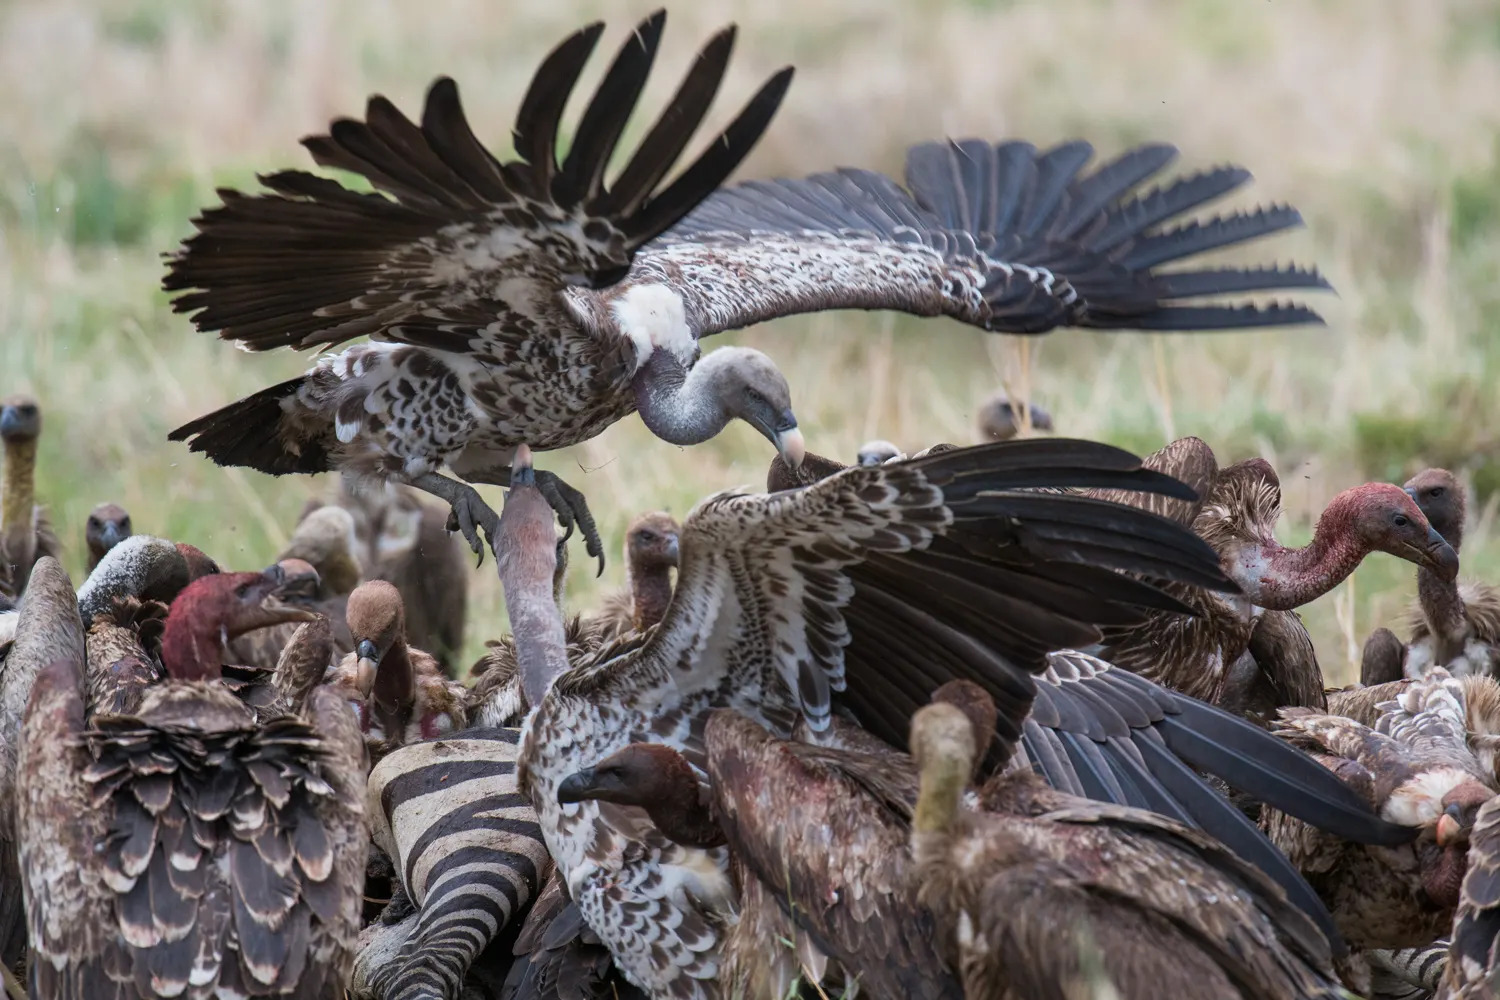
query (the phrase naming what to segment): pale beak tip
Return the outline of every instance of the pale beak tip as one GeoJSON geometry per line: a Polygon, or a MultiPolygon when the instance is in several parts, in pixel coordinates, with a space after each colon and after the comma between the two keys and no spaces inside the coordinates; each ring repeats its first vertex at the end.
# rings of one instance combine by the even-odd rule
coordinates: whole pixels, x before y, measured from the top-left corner
{"type": "Polygon", "coordinates": [[[1444,814],[1438,818],[1435,833],[1435,839],[1438,847],[1446,847],[1458,839],[1462,831],[1462,824],[1450,815],[1444,814]]]}
{"type": "Polygon", "coordinates": [[[787,430],[778,432],[776,436],[776,446],[783,460],[792,471],[798,470],[803,462],[805,454],[805,448],[803,436],[799,428],[793,427],[787,430]]]}

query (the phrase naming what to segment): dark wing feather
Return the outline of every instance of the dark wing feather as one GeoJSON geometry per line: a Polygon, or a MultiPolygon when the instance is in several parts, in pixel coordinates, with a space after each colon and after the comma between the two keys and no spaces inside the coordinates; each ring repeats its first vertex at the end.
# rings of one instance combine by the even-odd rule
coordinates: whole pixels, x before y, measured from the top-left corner
{"type": "Polygon", "coordinates": [[[1466,1000],[1492,996],[1500,980],[1500,916],[1500,798],[1494,798],[1481,807],[1471,835],[1467,871],[1462,883],[1460,901],[1455,917],[1448,955],[1446,981],[1454,996],[1466,1000]]]}
{"type": "Polygon", "coordinates": [[[946,315],[993,332],[1044,333],[1059,326],[1169,330],[1238,328],[1321,322],[1316,312],[1299,305],[1190,301],[1283,289],[1324,289],[1328,285],[1315,271],[1271,266],[1162,272],[1155,268],[1301,224],[1295,210],[1278,207],[1164,228],[1165,223],[1245,184],[1250,174],[1239,168],[1220,168],[1132,197],[1131,190],[1166,167],[1176,154],[1170,146],[1144,145],[1084,175],[1092,148],[1077,141],[1041,153],[1027,143],[990,143],[971,139],[916,145],[908,151],[907,190],[880,174],[849,168],[799,179],[750,182],[715,192],[644,253],[617,295],[636,282],[668,281],[684,296],[689,323],[699,337],[781,316],[824,309],[895,309],[923,316],[946,315]],[[689,272],[693,282],[674,281],[689,272]]]}
{"type": "Polygon", "coordinates": [[[360,336],[434,346],[428,330],[443,329],[440,347],[461,352],[509,335],[473,319],[554,296],[568,284],[606,285],[622,276],[636,249],[682,217],[734,171],[770,122],[790,81],[790,69],[774,74],[727,129],[665,189],[655,190],[699,126],[726,68],[733,33],[722,32],[706,46],[681,88],[621,175],[618,192],[605,188],[604,171],[650,70],[665,17],[660,11],[643,21],[621,51],[584,113],[567,157],[559,167],[556,149],[564,106],[603,28],[598,23],[581,29],[555,48],[538,70],[518,112],[514,133],[517,160],[501,163],[473,137],[452,80],[438,79],[429,90],[420,126],[381,96],[369,100],[365,120],[340,119],[324,134],[303,140],[316,163],[359,173],[383,194],[355,193],[330,180],[294,170],[261,177],[268,193],[219,192],[223,203],[194,220],[198,230],[171,258],[163,283],[176,311],[192,313],[196,325],[253,350],[333,344],[360,336]]]}

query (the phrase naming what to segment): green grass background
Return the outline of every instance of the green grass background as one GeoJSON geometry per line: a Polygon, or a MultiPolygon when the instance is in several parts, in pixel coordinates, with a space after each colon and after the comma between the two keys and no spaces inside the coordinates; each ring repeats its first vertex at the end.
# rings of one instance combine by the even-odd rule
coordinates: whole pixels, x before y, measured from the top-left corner
{"type": "MultiPolygon", "coordinates": [[[[1319,298],[1328,328],[1207,336],[1055,334],[1031,349],[948,322],[852,312],[788,319],[720,339],[766,349],[788,373],[811,449],[843,457],[872,435],[914,448],[939,440],[971,441],[975,405],[1004,384],[1052,410],[1059,430],[1147,451],[1184,432],[1206,437],[1224,461],[1262,454],[1280,469],[1288,510],[1279,534],[1288,544],[1306,540],[1317,511],[1338,490],[1372,478],[1399,480],[1427,463],[1455,467],[1476,490],[1464,573],[1493,577],[1500,446],[1494,388],[1500,354],[1500,9],[1485,0],[1179,0],[926,0],[873,4],[865,0],[697,0],[674,7],[646,105],[654,115],[700,43],[725,21],[740,23],[738,50],[713,121],[722,125],[762,78],[789,61],[799,73],[779,118],[739,176],[799,173],[847,163],[898,172],[906,144],[943,135],[1091,140],[1104,155],[1146,138],[1177,143],[1188,168],[1235,161],[1254,169],[1258,182],[1236,203],[1290,201],[1305,213],[1308,229],[1253,249],[1254,258],[1317,263],[1340,292],[1319,298]]],[[[0,392],[32,390],[46,409],[39,487],[81,572],[83,518],[106,498],[130,508],[137,529],[196,543],[231,567],[263,566],[284,539],[306,496],[327,484],[218,469],[164,439],[171,426],[306,367],[306,354],[243,355],[171,314],[158,287],[162,262],[218,185],[249,186],[255,172],[309,164],[295,140],[381,91],[414,114],[432,76],[454,75],[477,131],[501,152],[530,72],[550,45],[590,18],[608,17],[607,50],[652,6],[644,2],[501,3],[490,0],[231,0],[227,2],[11,0],[0,8],[0,392]]],[[[633,417],[592,442],[541,459],[589,494],[613,553],[632,514],[661,506],[682,515],[705,493],[762,481],[768,448],[743,425],[707,445],[683,451],[652,439],[633,417]]],[[[1305,613],[1330,682],[1344,682],[1365,633],[1395,618],[1413,591],[1412,567],[1380,555],[1305,613]]],[[[470,647],[506,628],[490,564],[473,578],[470,647]]],[[[576,571],[569,592],[579,608],[624,577],[618,555],[601,582],[576,571]]],[[[603,72],[601,53],[581,92],[603,72]]]]}

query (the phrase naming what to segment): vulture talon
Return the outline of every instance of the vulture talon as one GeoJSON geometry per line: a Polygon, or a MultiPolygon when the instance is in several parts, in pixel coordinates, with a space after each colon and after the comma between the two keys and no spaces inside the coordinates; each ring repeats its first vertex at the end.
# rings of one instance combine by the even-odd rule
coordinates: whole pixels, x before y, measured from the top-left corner
{"type": "Polygon", "coordinates": [[[482,565],[485,548],[492,548],[494,538],[498,536],[499,517],[472,486],[435,473],[429,473],[412,481],[411,485],[441,498],[451,506],[447,527],[449,531],[459,531],[478,558],[476,568],[482,565]],[[485,539],[479,538],[481,529],[485,539]]]}
{"type": "Polygon", "coordinates": [[[551,472],[536,470],[536,485],[556,513],[565,530],[564,540],[571,536],[575,526],[581,531],[585,540],[587,553],[598,560],[599,568],[596,576],[602,576],[605,565],[602,542],[595,522],[584,495],[551,472]]]}

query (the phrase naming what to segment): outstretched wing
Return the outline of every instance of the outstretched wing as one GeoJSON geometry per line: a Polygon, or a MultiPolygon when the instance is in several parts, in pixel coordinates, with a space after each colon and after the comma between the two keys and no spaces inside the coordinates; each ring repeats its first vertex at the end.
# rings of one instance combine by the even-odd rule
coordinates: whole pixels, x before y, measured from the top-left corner
{"type": "Polygon", "coordinates": [[[1121,623],[1138,619],[1141,607],[1182,607],[1152,586],[1113,572],[1122,568],[1152,579],[1187,580],[1207,587],[1229,587],[1211,551],[1189,531],[1141,510],[1077,497],[1030,492],[1043,485],[1120,487],[1189,495],[1176,481],[1143,469],[1129,453],[1094,443],[1056,439],[987,444],[874,467],[850,469],[806,489],[770,494],[721,494],[698,505],[682,529],[682,573],[666,617],[637,655],[668,668],[727,671],[742,685],[759,676],[764,692],[789,691],[793,707],[819,732],[827,726],[833,691],[840,691],[866,727],[892,745],[904,746],[909,717],[940,683],[957,675],[978,681],[1008,704],[1031,699],[1031,672],[1041,670],[1047,650],[1093,640],[1099,622],[1121,623]]]}
{"type": "Polygon", "coordinates": [[[186,292],[172,303],[178,312],[194,312],[194,324],[252,350],[332,344],[364,335],[449,351],[493,353],[496,343],[534,335],[534,325],[492,323],[508,311],[530,316],[567,284],[605,285],[623,276],[636,249],[672,225],[731,173],[763,133],[790,82],[790,68],[773,75],[726,130],[668,186],[657,189],[703,120],[727,66],[734,30],[722,30],[702,50],[679,90],[611,185],[603,176],[650,72],[666,16],[660,11],[642,22],[621,50],[577,124],[570,152],[559,164],[556,149],[563,109],[604,27],[598,22],[576,32],[554,49],[538,70],[519,110],[513,136],[518,159],[503,163],[481,145],[467,123],[454,82],[442,77],[429,88],[420,126],[381,96],[369,99],[365,120],[339,119],[326,134],[302,140],[317,163],[360,174],[382,193],[357,193],[329,179],[301,171],[283,171],[260,178],[270,193],[219,192],[224,203],[194,220],[198,230],[170,261],[163,287],[186,292]]]}
{"type": "Polygon", "coordinates": [[[716,193],[639,255],[628,280],[599,296],[608,302],[638,284],[665,282],[682,296],[688,324],[699,337],[790,314],[828,309],[893,309],[924,316],[946,315],[993,332],[1044,333],[1059,326],[1159,330],[1224,329],[1321,322],[1316,312],[1296,304],[1260,306],[1221,297],[1287,289],[1328,288],[1317,272],[1294,267],[1160,269],[1164,266],[1300,225],[1300,214],[1285,205],[1174,225],[1177,218],[1246,184],[1251,175],[1239,167],[1223,167],[1184,177],[1136,196],[1132,190],[1164,169],[1177,153],[1168,145],[1140,146],[1086,174],[1082,170],[1094,151],[1086,142],[1069,142],[1042,153],[1025,142],[989,143],[973,139],[919,144],[908,151],[905,189],[880,173],[848,168],[798,179],[746,182],[716,193]]]}

